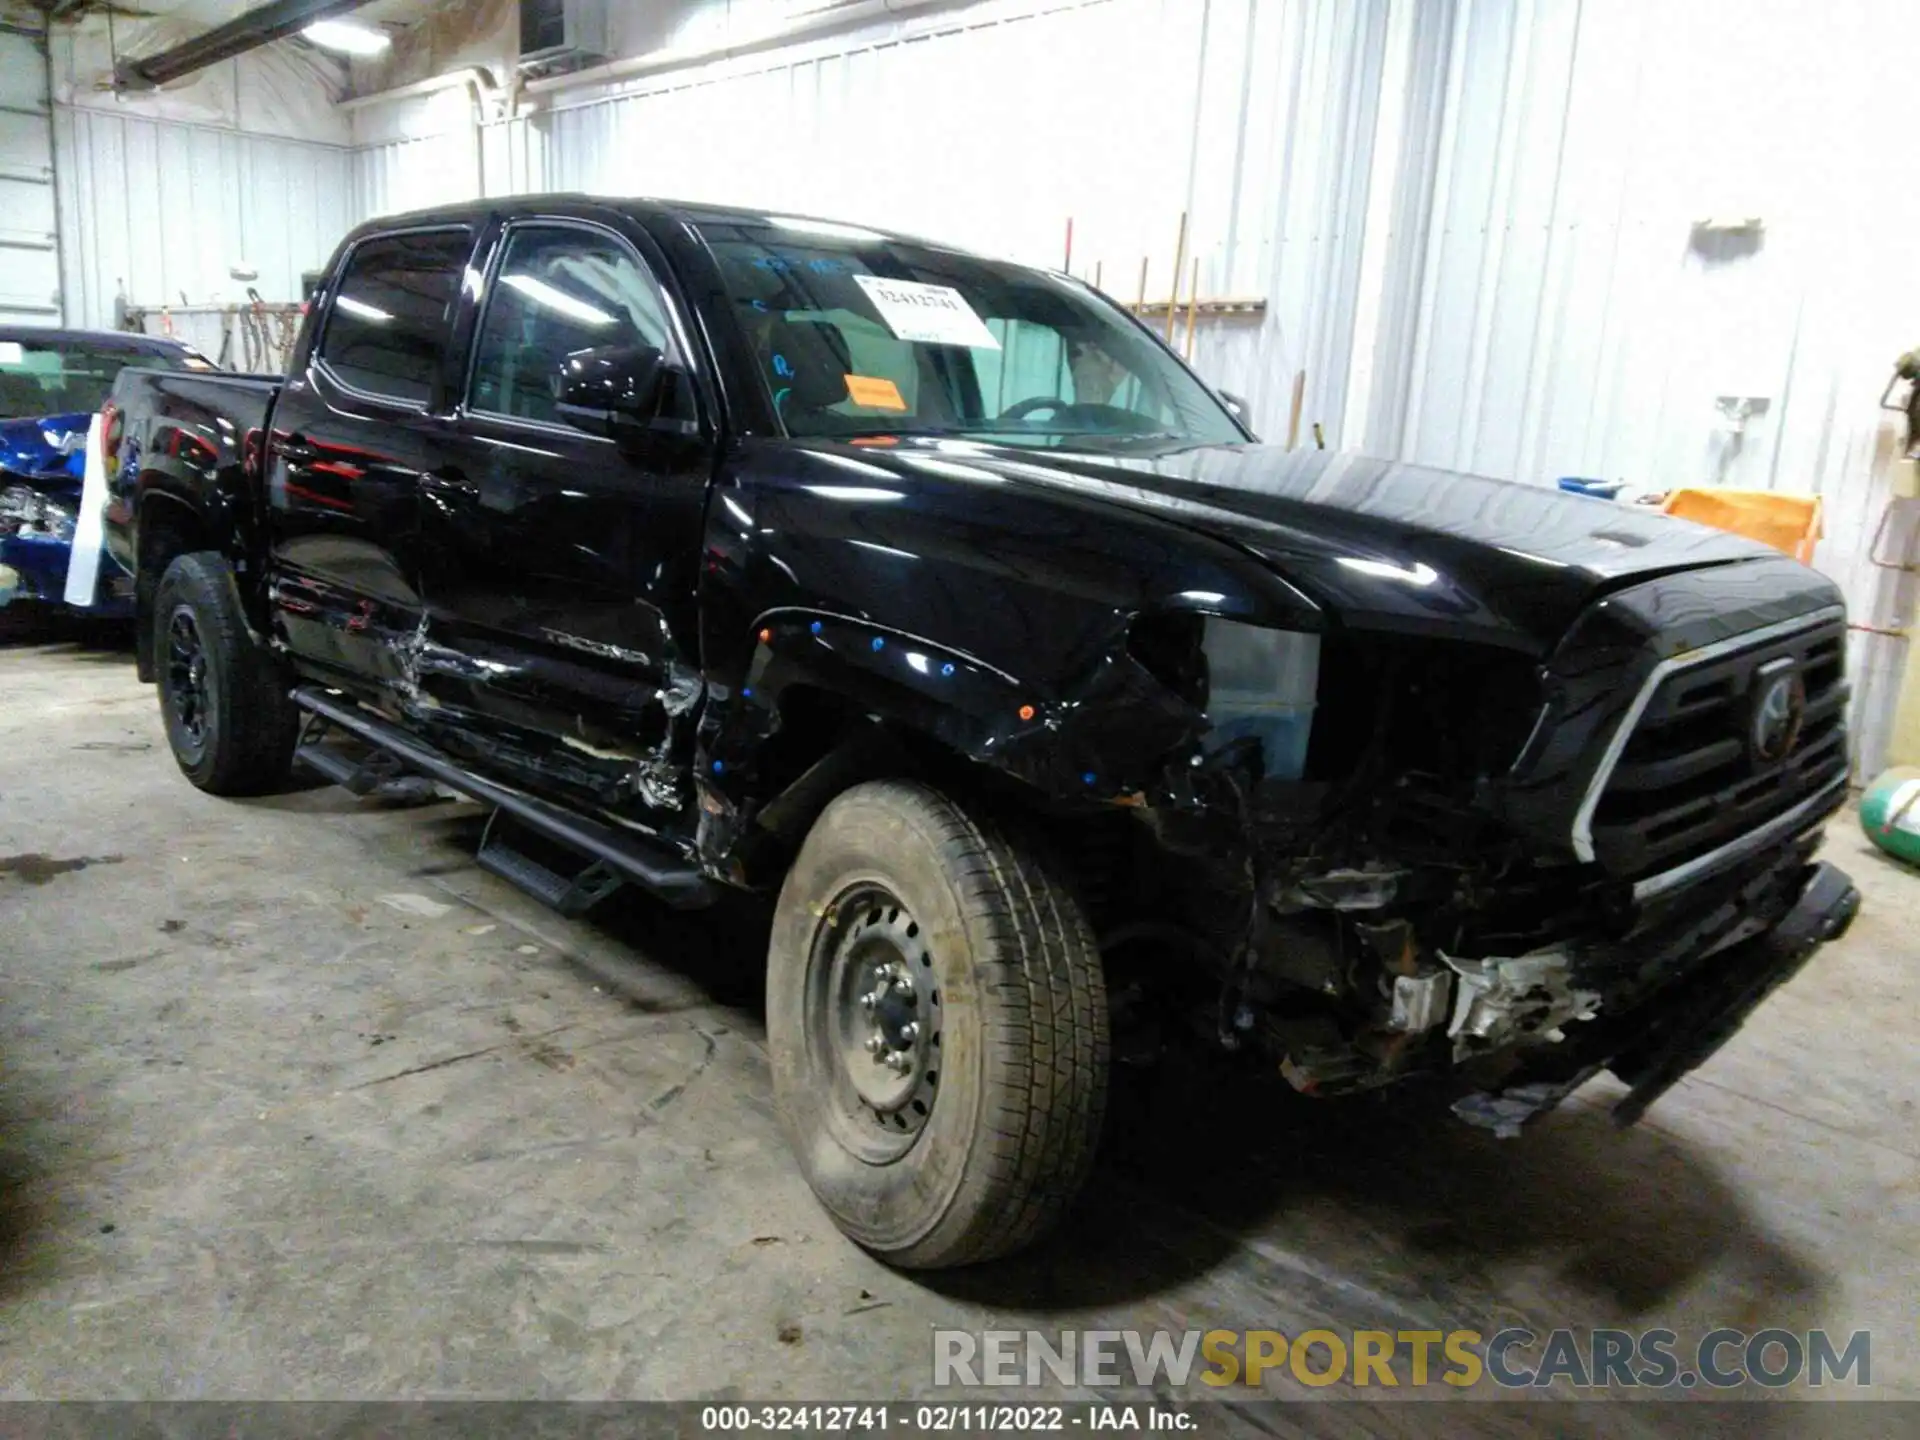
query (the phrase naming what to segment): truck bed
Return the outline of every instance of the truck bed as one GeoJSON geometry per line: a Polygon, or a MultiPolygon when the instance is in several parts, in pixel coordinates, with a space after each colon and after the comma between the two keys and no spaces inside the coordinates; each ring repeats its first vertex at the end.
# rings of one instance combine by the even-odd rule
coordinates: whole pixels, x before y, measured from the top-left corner
{"type": "Polygon", "coordinates": [[[111,559],[130,573],[136,573],[140,526],[153,505],[175,505],[200,523],[252,507],[248,481],[257,478],[261,445],[281,383],[278,378],[129,368],[119,374],[109,404],[107,504],[105,514],[105,545],[111,559]]]}

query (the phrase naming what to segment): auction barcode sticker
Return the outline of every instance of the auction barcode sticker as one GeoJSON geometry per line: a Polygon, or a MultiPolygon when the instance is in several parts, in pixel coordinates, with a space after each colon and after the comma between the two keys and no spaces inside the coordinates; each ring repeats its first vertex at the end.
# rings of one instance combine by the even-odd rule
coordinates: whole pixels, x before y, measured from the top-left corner
{"type": "Polygon", "coordinates": [[[872,302],[881,317],[897,338],[908,342],[999,349],[999,343],[963,296],[951,287],[858,274],[852,277],[872,302]]]}

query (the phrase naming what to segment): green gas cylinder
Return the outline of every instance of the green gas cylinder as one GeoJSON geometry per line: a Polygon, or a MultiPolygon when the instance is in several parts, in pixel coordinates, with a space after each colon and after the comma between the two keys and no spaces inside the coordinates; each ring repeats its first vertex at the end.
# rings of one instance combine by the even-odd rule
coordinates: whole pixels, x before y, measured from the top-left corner
{"type": "Polygon", "coordinates": [[[1920,767],[1899,767],[1885,773],[1866,790],[1859,805],[1859,815],[1863,828],[1870,839],[1889,853],[1912,864],[1920,865],[1920,767]]]}

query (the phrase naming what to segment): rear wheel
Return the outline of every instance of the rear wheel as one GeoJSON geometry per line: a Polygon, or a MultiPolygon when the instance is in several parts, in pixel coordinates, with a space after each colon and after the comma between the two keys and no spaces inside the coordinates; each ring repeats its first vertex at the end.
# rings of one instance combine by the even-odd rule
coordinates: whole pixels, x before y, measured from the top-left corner
{"type": "Polygon", "coordinates": [[[298,712],[288,698],[289,680],[275,657],[249,634],[227,563],[215,552],[196,552],[175,557],[157,587],[153,617],[157,686],[170,746],[181,769],[198,788],[219,795],[257,794],[277,788],[287,779],[298,731],[298,712]]]}
{"type": "Polygon", "coordinates": [[[774,922],[768,980],[768,1030],[778,1108],[808,1181],[837,1224],[855,1240],[896,1266],[933,1269],[985,1260],[1017,1250],[1040,1236],[1069,1207],[1090,1168],[1105,1106],[1108,1054],[1106,997],[1099,956],[1085,918],[1070,893],[1035,851],[972,810],[923,785],[879,780],[839,795],[816,822],[785,881],[774,922]]]}

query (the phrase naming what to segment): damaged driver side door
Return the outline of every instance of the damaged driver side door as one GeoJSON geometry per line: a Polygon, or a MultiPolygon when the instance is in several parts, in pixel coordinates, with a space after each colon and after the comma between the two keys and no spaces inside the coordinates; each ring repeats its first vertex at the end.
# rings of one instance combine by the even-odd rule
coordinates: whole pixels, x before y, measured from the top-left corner
{"type": "Polygon", "coordinates": [[[509,222],[495,243],[467,368],[464,396],[440,464],[421,477],[422,592],[430,640],[440,660],[422,682],[442,707],[443,742],[496,772],[568,791],[576,800],[670,829],[692,821],[688,776],[698,699],[697,589],[703,509],[713,454],[697,423],[585,427],[560,404],[556,375],[569,358],[655,356],[691,406],[690,359],[664,289],[632,239],[590,219],[543,219],[509,222]]]}

